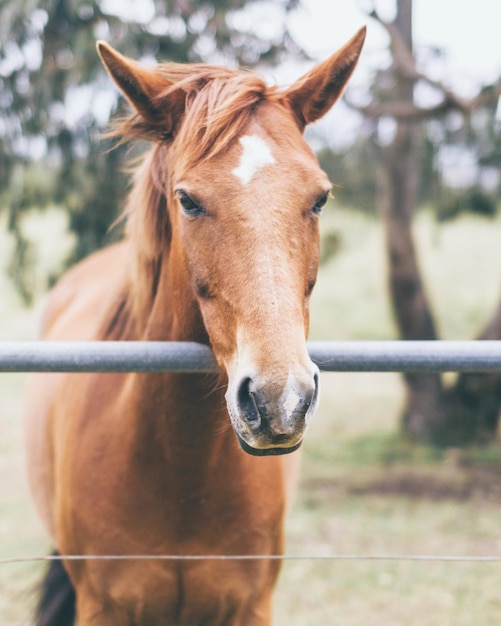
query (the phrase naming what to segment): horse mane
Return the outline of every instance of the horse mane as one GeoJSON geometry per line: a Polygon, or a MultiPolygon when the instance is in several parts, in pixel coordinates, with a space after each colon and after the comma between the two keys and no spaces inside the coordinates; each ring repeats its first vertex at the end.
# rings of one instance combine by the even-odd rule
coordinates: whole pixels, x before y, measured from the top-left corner
{"type": "Polygon", "coordinates": [[[263,79],[249,70],[235,69],[203,64],[187,64],[167,63],[158,65],[154,72],[166,81],[166,88],[155,96],[152,102],[160,113],[165,109],[166,117],[154,123],[143,119],[139,113],[119,120],[112,134],[127,140],[138,138],[151,140],[155,142],[176,143],[185,160],[182,165],[188,167],[223,152],[235,138],[252,115],[256,105],[264,100],[277,100],[278,91],[276,87],[267,85],[263,79]],[[178,105],[182,100],[182,109],[181,118],[171,122],[169,109],[175,109],[178,105]]]}
{"type": "Polygon", "coordinates": [[[126,308],[138,332],[144,327],[155,296],[162,263],[162,255],[170,237],[168,210],[167,182],[172,167],[188,168],[224,152],[242,133],[261,102],[280,102],[280,93],[276,87],[267,85],[263,79],[250,71],[200,64],[168,64],[160,64],[155,71],[170,85],[154,98],[160,109],[162,105],[168,110],[169,102],[179,100],[180,93],[184,100],[184,110],[174,129],[146,121],[137,113],[119,120],[111,134],[125,141],[138,138],[151,140],[155,144],[146,154],[141,165],[135,171],[133,184],[124,213],[127,220],[126,236],[131,246],[131,266],[126,308]]]}

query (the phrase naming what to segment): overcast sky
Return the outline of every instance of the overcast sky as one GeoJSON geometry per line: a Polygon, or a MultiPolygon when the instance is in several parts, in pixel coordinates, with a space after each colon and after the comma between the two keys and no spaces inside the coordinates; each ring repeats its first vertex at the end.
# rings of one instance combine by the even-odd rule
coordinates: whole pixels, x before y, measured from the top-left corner
{"type": "MultiPolygon", "coordinates": [[[[472,1],[450,0],[414,0],[414,38],[417,46],[432,45],[444,48],[447,52],[447,58],[436,71],[442,71],[447,80],[453,80],[460,89],[472,89],[475,83],[493,81],[501,75],[501,0],[478,0],[472,1]]],[[[290,19],[290,28],[298,42],[317,58],[326,58],[365,22],[369,28],[364,57],[361,67],[385,46],[386,36],[384,29],[364,14],[360,7],[373,4],[368,0],[302,0],[302,7],[290,19]]],[[[393,18],[396,0],[374,0],[381,15],[388,19],[393,18]]]]}

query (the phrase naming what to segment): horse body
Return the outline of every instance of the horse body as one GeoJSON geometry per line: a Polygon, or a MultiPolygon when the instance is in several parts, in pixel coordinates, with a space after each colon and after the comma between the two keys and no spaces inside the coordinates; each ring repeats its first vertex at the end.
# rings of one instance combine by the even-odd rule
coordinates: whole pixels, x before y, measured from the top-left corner
{"type": "MultiPolygon", "coordinates": [[[[223,372],[219,375],[159,373],[93,374],[41,374],[33,379],[27,413],[29,476],[37,508],[60,553],[67,555],[281,555],[283,548],[283,516],[297,474],[297,454],[282,455],[297,450],[317,402],[317,373],[306,352],[308,302],[318,266],[318,213],[330,187],[300,132],[305,124],[321,116],[336,101],[356,63],[363,41],[361,32],[329,61],[283,94],[269,89],[250,75],[193,68],[192,77],[177,70],[145,70],[102,44],[100,50],[105,66],[136,109],[136,117],[125,125],[126,132],[153,138],[154,147],[138,171],[129,202],[127,241],[96,254],[69,272],[50,296],[42,332],[45,339],[193,340],[211,345],[223,372]]],[[[270,624],[271,598],[280,563],[272,560],[129,560],[65,560],[65,566],[76,592],[77,626],[169,624],[175,626],[264,626],[270,624]]]]}
{"type": "MultiPolygon", "coordinates": [[[[266,458],[262,465],[257,458],[245,458],[235,444],[233,433],[221,429],[222,395],[216,395],[220,402],[194,402],[189,398],[199,392],[202,399],[207,393],[205,381],[177,380],[175,376],[159,375],[155,381],[149,377],[116,375],[110,384],[119,395],[118,401],[92,376],[87,385],[79,384],[80,400],[87,403],[87,418],[65,435],[72,444],[62,451],[61,463],[68,469],[58,497],[65,508],[59,511],[58,546],[63,553],[104,554],[279,554],[282,547],[281,524],[284,506],[281,463],[279,458],[266,458]],[[162,431],[161,422],[168,419],[165,407],[176,404],[176,424],[169,423],[168,433],[162,431]],[[142,403],[132,424],[130,407],[135,401],[142,403]],[[260,497],[258,507],[254,496],[266,484],[267,499],[260,497]],[[107,420],[89,418],[107,409],[107,420]],[[204,433],[199,433],[201,418],[204,422],[204,433]],[[160,423],[151,424],[153,414],[160,423]],[[109,402],[103,406],[100,395],[109,402]]],[[[267,623],[255,617],[269,600],[276,563],[254,562],[248,567],[235,567],[234,563],[133,561],[127,562],[72,563],[70,569],[73,581],[83,600],[77,611],[82,624],[158,624],[163,623],[184,624],[215,623],[256,624],[267,623]]]]}

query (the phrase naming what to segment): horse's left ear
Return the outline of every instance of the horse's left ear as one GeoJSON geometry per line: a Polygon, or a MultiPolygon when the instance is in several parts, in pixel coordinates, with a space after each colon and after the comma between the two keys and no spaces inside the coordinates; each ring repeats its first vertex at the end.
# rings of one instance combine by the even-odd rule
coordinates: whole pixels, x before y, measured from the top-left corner
{"type": "Polygon", "coordinates": [[[288,88],[285,93],[285,97],[297,118],[301,128],[323,116],[334,104],[342,94],[356,66],[364,43],[367,27],[363,26],[349,42],[328,59],[318,65],[288,88]]]}
{"type": "Polygon", "coordinates": [[[172,85],[167,79],[154,70],[143,67],[136,62],[122,55],[105,42],[99,41],[97,47],[99,55],[106,69],[122,92],[147,125],[164,127],[165,131],[172,131],[184,110],[185,94],[176,90],[165,98],[158,98],[161,94],[167,91],[172,85]]]}

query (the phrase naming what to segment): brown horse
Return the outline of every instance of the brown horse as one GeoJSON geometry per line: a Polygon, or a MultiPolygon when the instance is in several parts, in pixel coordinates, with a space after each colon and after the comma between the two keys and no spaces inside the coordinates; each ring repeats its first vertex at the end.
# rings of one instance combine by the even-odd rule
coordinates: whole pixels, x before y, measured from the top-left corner
{"type": "MultiPolygon", "coordinates": [[[[38,374],[32,379],[27,416],[29,478],[36,506],[60,555],[282,555],[284,510],[294,482],[297,455],[279,456],[298,449],[318,401],[318,375],[306,349],[309,298],[318,272],[319,214],[331,187],[302,135],[305,126],[323,116],[340,96],[358,60],[366,30],[362,29],[349,43],[286,90],[270,87],[253,73],[208,66],[166,64],[147,70],[102,43],[97,45],[105,67],[136,111],[120,125],[121,135],[150,139],[153,147],[137,171],[127,208],[128,225],[125,241],[97,253],[71,270],[51,293],[42,326],[45,340],[184,340],[210,344],[221,367],[222,375],[155,373],[38,374]]],[[[77,626],[144,625],[187,626],[261,626],[270,624],[272,593],[280,565],[279,560],[68,560],[51,565],[38,610],[37,624],[70,624],[76,609],[77,626]]]]}

